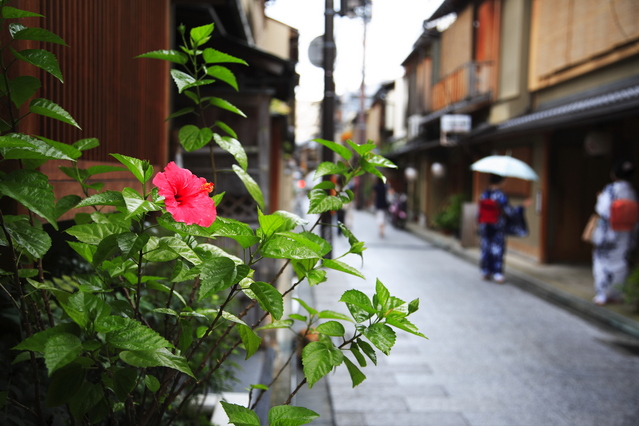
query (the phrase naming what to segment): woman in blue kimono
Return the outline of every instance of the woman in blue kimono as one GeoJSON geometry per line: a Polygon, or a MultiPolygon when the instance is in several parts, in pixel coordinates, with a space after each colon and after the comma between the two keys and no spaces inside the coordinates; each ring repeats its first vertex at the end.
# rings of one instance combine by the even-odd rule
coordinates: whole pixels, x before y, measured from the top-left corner
{"type": "Polygon", "coordinates": [[[637,198],[635,191],[629,181],[634,172],[634,165],[629,161],[620,161],[614,165],[611,174],[613,182],[605,186],[603,190],[598,194],[595,211],[600,216],[592,236],[593,250],[593,274],[596,297],[592,301],[599,305],[621,301],[621,294],[620,289],[628,276],[630,255],[636,245],[637,233],[637,224],[636,220],[624,229],[620,230],[618,226],[611,223],[613,202],[621,200],[636,204],[637,198]]]}
{"type": "Polygon", "coordinates": [[[528,235],[523,216],[524,206],[530,205],[531,200],[526,200],[523,206],[512,207],[509,203],[508,198],[501,189],[505,178],[499,175],[491,174],[489,178],[489,187],[480,195],[479,202],[478,229],[480,238],[480,268],[484,280],[492,279],[498,283],[503,283],[505,279],[503,273],[503,258],[505,253],[506,233],[521,236],[528,235]]]}

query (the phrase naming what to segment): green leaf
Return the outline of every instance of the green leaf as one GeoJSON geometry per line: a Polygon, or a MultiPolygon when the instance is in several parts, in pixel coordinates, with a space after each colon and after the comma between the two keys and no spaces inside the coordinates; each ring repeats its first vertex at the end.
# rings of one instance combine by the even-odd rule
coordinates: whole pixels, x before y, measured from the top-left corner
{"type": "Polygon", "coordinates": [[[92,166],[87,169],[87,172],[89,176],[93,176],[99,174],[107,173],[112,172],[117,172],[126,171],[127,169],[123,167],[118,166],[102,165],[98,165],[96,166],[92,166]]]}
{"type": "Polygon", "coordinates": [[[145,183],[150,180],[153,175],[153,168],[148,161],[144,161],[139,159],[119,154],[110,154],[115,158],[127,167],[127,168],[141,183],[145,183]]]}
{"type": "Polygon", "coordinates": [[[232,165],[233,170],[240,179],[244,184],[249,193],[257,204],[260,209],[264,211],[264,198],[261,190],[258,185],[252,177],[245,171],[236,164],[232,165]]]}
{"type": "Polygon", "coordinates": [[[123,199],[122,193],[115,191],[104,191],[106,192],[98,193],[86,198],[79,203],[78,203],[76,207],[82,207],[98,205],[107,205],[119,207],[125,207],[124,197],[123,199]]]}
{"type": "Polygon", "coordinates": [[[270,426],[301,426],[309,423],[321,416],[313,411],[303,407],[298,407],[286,405],[272,407],[269,411],[268,418],[270,426]]]}
{"type": "Polygon", "coordinates": [[[70,333],[79,335],[79,330],[76,324],[72,323],[64,323],[57,326],[42,331],[37,333],[32,336],[27,338],[11,349],[18,350],[26,350],[35,352],[44,353],[46,344],[48,340],[57,335],[70,333]]]}
{"type": "Polygon", "coordinates": [[[331,196],[323,190],[319,189],[314,189],[309,192],[310,203],[308,213],[311,214],[319,214],[324,213],[330,211],[336,211],[342,208],[343,204],[340,198],[335,196],[331,196]]]}
{"type": "Polygon", "coordinates": [[[408,308],[408,313],[411,314],[415,312],[419,309],[419,298],[417,298],[410,302],[408,308]]]}
{"type": "Polygon", "coordinates": [[[197,47],[205,43],[209,40],[211,35],[214,28],[214,24],[213,23],[202,26],[196,27],[191,29],[190,34],[190,38],[194,46],[197,47]]]}
{"type": "Polygon", "coordinates": [[[284,311],[283,298],[280,292],[271,285],[265,282],[253,282],[250,286],[250,288],[256,296],[261,308],[270,313],[277,320],[281,319],[284,311]]]}
{"type": "Polygon", "coordinates": [[[56,204],[55,211],[56,218],[58,219],[64,214],[76,206],[82,199],[77,195],[71,194],[72,195],[67,195],[58,200],[56,204]]]}
{"type": "Polygon", "coordinates": [[[294,320],[297,320],[302,322],[306,322],[308,319],[308,317],[306,316],[301,315],[297,314],[290,314],[289,317],[290,318],[294,320]]]}
{"type": "Polygon", "coordinates": [[[44,357],[48,372],[49,377],[57,370],[74,361],[83,351],[81,340],[76,335],[69,333],[61,333],[53,336],[46,341],[44,349],[44,357]]]}
{"type": "Polygon", "coordinates": [[[214,136],[210,128],[206,127],[201,129],[193,125],[185,125],[180,130],[178,136],[180,142],[187,152],[191,152],[201,148],[208,144],[214,136]]]}
{"type": "MultiPolygon", "coordinates": [[[[216,81],[212,79],[205,79],[201,80],[197,80],[191,83],[185,85],[182,89],[184,90],[196,87],[213,84],[216,81]]],[[[200,100],[203,101],[203,99],[200,100]]]]}
{"type": "Polygon", "coordinates": [[[45,50],[39,49],[26,49],[19,52],[16,51],[12,48],[11,50],[16,58],[31,64],[46,71],[58,79],[59,81],[64,82],[62,74],[60,70],[58,62],[55,55],[45,50]]]}
{"type": "Polygon", "coordinates": [[[187,243],[180,239],[175,237],[164,237],[160,240],[167,244],[167,247],[172,250],[186,260],[190,262],[195,265],[198,265],[202,263],[202,261],[195,251],[190,247],[187,243]]]}
{"type": "Polygon", "coordinates": [[[126,363],[135,367],[147,368],[148,367],[166,367],[174,369],[186,374],[191,377],[195,378],[187,361],[183,356],[173,354],[163,347],[159,349],[151,350],[128,351],[124,351],[119,354],[120,359],[126,363]]]}
{"type": "Polygon", "coordinates": [[[135,388],[137,381],[137,370],[129,367],[117,369],[113,374],[113,389],[116,396],[120,401],[124,401],[127,397],[130,392],[135,388]]]}
{"type": "Polygon", "coordinates": [[[203,57],[205,62],[209,64],[214,63],[237,63],[245,65],[249,64],[245,61],[214,49],[210,48],[206,48],[203,52],[203,57]]]}
{"type": "Polygon", "coordinates": [[[356,342],[358,346],[371,361],[376,365],[377,365],[377,357],[375,352],[373,348],[369,343],[362,340],[358,338],[356,342]]]}
{"type": "Polygon", "coordinates": [[[22,10],[12,7],[8,6],[4,6],[2,9],[2,17],[5,19],[11,19],[29,17],[44,17],[44,16],[33,12],[22,10]]]}
{"type": "Polygon", "coordinates": [[[221,404],[229,420],[229,423],[238,426],[260,426],[260,422],[259,418],[255,412],[246,407],[240,405],[229,403],[225,401],[220,401],[221,404]]]}
{"type": "Polygon", "coordinates": [[[243,117],[246,118],[246,114],[245,114],[238,108],[229,102],[221,98],[215,97],[211,97],[209,102],[212,106],[216,106],[218,107],[234,113],[243,117]]]}
{"type": "Polygon", "coordinates": [[[201,273],[201,284],[199,291],[198,300],[201,300],[229,287],[234,284],[237,273],[236,265],[231,259],[224,257],[216,257],[203,263],[201,273]]]}
{"type": "Polygon", "coordinates": [[[336,153],[347,161],[351,159],[353,154],[348,148],[344,146],[331,141],[320,139],[314,139],[315,142],[319,143],[324,146],[336,153]]]}
{"type": "Polygon", "coordinates": [[[73,145],[77,150],[83,151],[88,150],[99,146],[99,142],[97,138],[87,138],[76,141],[73,145]]]}
{"type": "Polygon", "coordinates": [[[317,269],[313,269],[306,274],[306,277],[308,281],[310,286],[318,285],[319,284],[328,280],[326,279],[327,274],[325,270],[317,269]]]}
{"type": "Polygon", "coordinates": [[[378,278],[376,281],[376,292],[375,297],[378,304],[379,304],[382,311],[387,311],[390,306],[390,293],[388,290],[378,278]]]}
{"type": "Polygon", "coordinates": [[[122,328],[111,332],[106,333],[106,341],[115,347],[122,349],[135,351],[150,350],[172,347],[172,345],[156,331],[132,319],[124,318],[124,321],[120,320],[122,324],[122,328]]]}
{"type": "Polygon", "coordinates": [[[330,346],[322,342],[312,342],[305,346],[302,352],[303,371],[310,389],[318,381],[327,374],[335,367],[340,365],[343,361],[344,357],[343,353],[338,349],[333,346],[330,346]]]}
{"type": "Polygon", "coordinates": [[[367,312],[372,314],[377,313],[371,302],[368,296],[362,292],[358,290],[347,290],[342,296],[339,301],[359,307],[367,312]]]}
{"type": "Polygon", "coordinates": [[[338,174],[344,174],[348,172],[349,168],[342,163],[326,162],[322,162],[317,168],[314,175],[314,179],[318,179],[322,177],[327,175],[338,174]]]}
{"type": "Polygon", "coordinates": [[[0,151],[5,159],[18,159],[22,160],[29,159],[49,159],[68,160],[72,161],[81,155],[79,151],[68,145],[57,142],[37,139],[23,134],[9,134],[4,136],[0,136],[0,151]]]}
{"type": "Polygon", "coordinates": [[[340,337],[344,336],[345,332],[344,326],[340,323],[336,321],[328,321],[317,326],[316,328],[317,332],[330,336],[340,337]]]}
{"type": "Polygon", "coordinates": [[[237,135],[236,133],[231,127],[220,121],[216,121],[214,125],[218,127],[228,134],[230,136],[233,138],[237,139],[237,135]]]}
{"type": "MultiPolygon", "coordinates": [[[[208,238],[212,236],[213,234],[210,226],[209,228],[205,228],[196,224],[191,224],[189,225],[181,222],[177,222],[169,215],[165,215],[157,219],[159,225],[165,229],[179,234],[183,236],[196,236],[208,238]]],[[[220,218],[218,217],[212,226],[213,228],[220,218]]]]}
{"type": "Polygon", "coordinates": [[[206,71],[208,75],[212,77],[222,81],[228,84],[232,87],[237,91],[239,90],[236,78],[232,71],[227,68],[223,66],[214,66],[208,67],[206,71]]]}
{"type": "Polygon", "coordinates": [[[386,323],[390,325],[420,337],[427,338],[425,335],[419,332],[418,328],[407,319],[405,318],[387,318],[386,323]]]}
{"type": "Polygon", "coordinates": [[[361,144],[357,144],[351,140],[346,141],[352,149],[359,155],[363,157],[368,153],[374,149],[375,149],[376,145],[369,140],[367,143],[361,144]]]}
{"type": "Polygon", "coordinates": [[[45,29],[41,28],[26,28],[25,28],[13,34],[13,38],[16,40],[29,40],[36,41],[47,42],[68,46],[64,41],[64,40],[55,34],[45,29]]]}
{"type": "Polygon", "coordinates": [[[394,163],[382,156],[377,154],[370,153],[365,156],[366,162],[371,165],[376,167],[393,168],[398,168],[394,163]]]}
{"type": "Polygon", "coordinates": [[[223,137],[215,133],[213,136],[217,144],[223,149],[232,155],[245,172],[248,167],[248,162],[247,155],[243,147],[239,141],[233,138],[229,137],[223,137]]]}
{"type": "Polygon", "coordinates": [[[57,370],[51,375],[47,391],[46,404],[49,408],[55,407],[66,403],[79,391],[86,376],[86,370],[77,363],[72,363],[57,370]]]}
{"type": "Polygon", "coordinates": [[[41,115],[58,120],[76,127],[81,130],[82,129],[69,113],[57,104],[47,99],[39,98],[32,100],[29,104],[29,109],[32,113],[41,115]]]}
{"type": "Polygon", "coordinates": [[[172,69],[170,72],[173,79],[178,88],[180,94],[188,85],[189,85],[197,81],[192,76],[184,72],[178,70],[172,69]]]}
{"type": "Polygon", "coordinates": [[[33,212],[47,220],[56,230],[58,229],[57,220],[55,209],[55,196],[53,191],[53,187],[49,184],[47,176],[38,171],[25,169],[20,169],[12,172],[5,176],[3,181],[0,181],[0,192],[4,195],[14,199],[33,212]]]}
{"type": "Polygon", "coordinates": [[[323,310],[317,314],[319,319],[334,319],[352,322],[352,318],[344,314],[329,310],[323,310]]]}
{"type": "Polygon", "coordinates": [[[360,350],[357,343],[356,342],[352,342],[350,346],[351,353],[352,353],[358,362],[358,364],[362,367],[366,367],[367,363],[365,358],[360,351],[360,350]]]}
{"type": "Polygon", "coordinates": [[[148,374],[145,377],[145,384],[148,389],[153,392],[157,392],[160,388],[160,382],[155,376],[148,374]]]}
{"type": "Polygon", "coordinates": [[[346,365],[350,375],[352,382],[352,387],[355,387],[364,381],[366,377],[352,361],[346,357],[344,357],[344,361],[346,365]]]}
{"type": "Polygon", "coordinates": [[[304,259],[312,259],[321,257],[318,253],[304,244],[294,240],[285,236],[276,235],[266,241],[262,247],[262,256],[270,258],[283,259],[295,259],[299,260],[304,259]]]}
{"type": "Polygon", "coordinates": [[[97,245],[105,238],[110,235],[117,234],[128,231],[128,229],[112,223],[89,223],[91,224],[79,225],[75,225],[65,231],[69,234],[76,237],[80,241],[86,243],[97,245]]]}
{"type": "Polygon", "coordinates": [[[375,323],[363,331],[364,336],[376,347],[385,354],[389,356],[391,348],[395,345],[396,340],[396,333],[387,325],[380,323],[375,323]]]}
{"type": "Polygon", "coordinates": [[[159,211],[161,208],[156,204],[150,201],[144,200],[140,194],[138,194],[136,190],[127,187],[122,190],[122,194],[128,213],[126,217],[129,218],[140,215],[144,213],[155,211],[159,211]]]}
{"type": "MultiPolygon", "coordinates": [[[[270,323],[264,326],[257,328],[256,331],[265,330],[275,329],[290,328],[294,324],[294,320],[292,319],[289,319],[285,320],[278,320],[270,323]]],[[[296,314],[292,314],[291,317],[292,317],[296,314]]]]}
{"type": "Polygon", "coordinates": [[[259,242],[259,238],[255,236],[254,232],[249,225],[233,219],[225,218],[218,216],[216,220],[209,229],[212,229],[212,236],[219,236],[232,238],[240,244],[243,248],[247,248],[259,242]]]}
{"type": "Polygon", "coordinates": [[[103,391],[100,384],[95,384],[85,381],[78,392],[70,399],[69,406],[71,413],[76,419],[80,419],[97,405],[103,399],[103,391]]]}
{"type": "Polygon", "coordinates": [[[261,344],[262,340],[251,328],[245,325],[238,324],[238,330],[241,339],[244,345],[246,352],[246,359],[248,359],[255,354],[255,353],[259,348],[261,344]]]}
{"type": "MultiPolygon", "coordinates": [[[[185,107],[187,108],[180,109],[180,110],[173,113],[164,121],[166,121],[185,115],[193,113],[196,109],[193,107],[185,107]]],[[[187,93],[189,92],[185,92],[183,93],[187,93]]]]}
{"type": "Polygon", "coordinates": [[[90,293],[79,292],[69,296],[66,302],[60,302],[66,314],[81,327],[85,329],[109,316],[110,312],[110,306],[97,296],[90,293]]]}
{"type": "Polygon", "coordinates": [[[158,50],[145,53],[137,56],[136,58],[148,58],[164,60],[184,65],[188,62],[188,56],[182,52],[174,50],[158,50]]]}
{"type": "Polygon", "coordinates": [[[329,259],[323,259],[322,264],[323,266],[331,269],[343,272],[356,276],[365,280],[365,276],[358,270],[343,262],[337,260],[329,259]]]}
{"type": "Polygon", "coordinates": [[[316,254],[315,258],[323,257],[330,252],[331,248],[330,244],[325,240],[319,236],[309,231],[306,231],[301,233],[289,232],[278,232],[277,236],[288,238],[306,247],[316,254]]]}
{"type": "Polygon", "coordinates": [[[50,248],[52,244],[52,240],[44,230],[33,227],[26,221],[15,221],[6,224],[6,229],[14,243],[25,249],[30,255],[37,259],[43,258],[50,248]]]}
{"type": "Polygon", "coordinates": [[[25,102],[34,95],[41,86],[41,83],[39,79],[31,76],[19,76],[10,82],[11,94],[11,99],[18,109],[24,102],[25,102]]]}
{"type": "Polygon", "coordinates": [[[116,236],[118,246],[121,251],[124,258],[129,258],[135,256],[142,250],[143,250],[150,238],[150,235],[146,234],[136,234],[132,232],[120,234],[116,236]]]}

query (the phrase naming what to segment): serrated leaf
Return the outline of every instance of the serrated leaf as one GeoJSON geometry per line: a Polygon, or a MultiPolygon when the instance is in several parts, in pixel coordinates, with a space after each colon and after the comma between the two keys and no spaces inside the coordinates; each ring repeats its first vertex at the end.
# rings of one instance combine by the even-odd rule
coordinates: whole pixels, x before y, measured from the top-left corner
{"type": "Polygon", "coordinates": [[[381,306],[381,311],[387,311],[390,306],[390,293],[388,290],[378,278],[376,281],[376,294],[375,294],[377,301],[381,306]]]}
{"type": "Polygon", "coordinates": [[[405,318],[387,318],[386,323],[390,325],[420,337],[427,338],[425,335],[419,332],[418,328],[407,319],[405,318]]]}
{"type": "Polygon", "coordinates": [[[0,181],[0,192],[4,195],[14,199],[33,212],[44,218],[57,230],[58,228],[55,210],[55,195],[46,175],[34,170],[24,169],[20,169],[12,172],[5,176],[4,180],[0,181]]]}
{"type": "Polygon", "coordinates": [[[249,193],[257,204],[260,209],[264,211],[264,198],[261,190],[259,186],[251,176],[239,166],[234,164],[232,165],[232,169],[244,184],[249,193]]]}
{"type": "Polygon", "coordinates": [[[322,162],[317,168],[314,175],[314,179],[318,179],[322,177],[327,175],[338,174],[344,174],[348,172],[349,168],[342,163],[326,162],[322,162]]]}
{"type": "MultiPolygon", "coordinates": [[[[196,109],[193,107],[185,107],[187,108],[180,109],[180,110],[173,113],[167,117],[166,121],[185,115],[193,113],[196,109]]],[[[183,92],[186,93],[188,92],[183,92]]]]}
{"type": "Polygon", "coordinates": [[[153,168],[148,161],[144,161],[139,159],[119,154],[109,154],[125,165],[130,172],[143,184],[150,180],[153,175],[153,168]]]}
{"type": "Polygon", "coordinates": [[[293,300],[297,301],[311,316],[313,315],[317,315],[318,313],[318,311],[313,308],[309,305],[303,300],[298,298],[293,298],[293,300]]]}
{"type": "Polygon", "coordinates": [[[77,195],[72,194],[63,197],[56,202],[55,212],[56,218],[59,219],[62,215],[66,213],[77,205],[81,201],[81,197],[77,195]]]}
{"type": "Polygon", "coordinates": [[[219,236],[232,238],[242,246],[242,248],[247,248],[259,242],[259,238],[255,236],[254,232],[249,225],[233,219],[225,218],[218,216],[215,222],[208,228],[212,230],[212,236],[219,236]]]}
{"type": "Polygon", "coordinates": [[[128,231],[128,229],[112,223],[89,223],[91,224],[75,225],[65,231],[67,233],[75,237],[81,242],[98,245],[102,240],[110,235],[117,234],[128,231]]]}
{"type": "Polygon", "coordinates": [[[306,277],[308,281],[310,286],[318,285],[319,284],[323,282],[327,281],[327,274],[325,270],[319,269],[314,269],[312,270],[307,272],[306,277]]]}
{"type": "Polygon", "coordinates": [[[245,172],[248,167],[248,159],[245,151],[243,147],[239,141],[233,138],[229,137],[223,137],[215,133],[213,136],[217,144],[223,149],[232,155],[245,172]]]}
{"type": "Polygon", "coordinates": [[[179,132],[178,137],[181,144],[187,152],[191,152],[201,148],[208,144],[214,136],[210,128],[206,127],[201,129],[193,125],[184,125],[179,132]]]}
{"type": "Polygon", "coordinates": [[[282,320],[274,321],[264,326],[257,328],[256,331],[275,329],[277,329],[290,328],[294,323],[295,322],[291,319],[286,319],[288,320],[282,320]]]}
{"type": "Polygon", "coordinates": [[[323,266],[331,269],[343,272],[356,276],[365,280],[365,276],[358,270],[343,262],[337,260],[329,259],[323,259],[322,264],[323,266]]]}
{"type": "Polygon", "coordinates": [[[334,319],[352,322],[352,318],[344,314],[329,310],[323,310],[317,314],[319,319],[334,319]]]}
{"type": "Polygon", "coordinates": [[[381,351],[388,356],[391,349],[394,345],[396,341],[396,333],[387,325],[380,323],[376,323],[365,329],[363,333],[370,342],[381,351]]]}
{"type": "Polygon", "coordinates": [[[335,143],[335,142],[322,139],[314,139],[314,141],[328,148],[343,158],[348,161],[352,158],[353,154],[348,148],[342,145],[335,143]]]}
{"type": "Polygon", "coordinates": [[[301,315],[297,314],[290,314],[289,317],[290,318],[294,320],[297,320],[302,322],[306,322],[308,319],[308,317],[306,316],[301,315]]]}
{"type": "Polygon", "coordinates": [[[97,296],[90,293],[78,292],[69,296],[66,302],[60,303],[67,315],[81,327],[85,329],[90,326],[108,317],[110,313],[110,306],[97,296]]]}
{"type": "Polygon", "coordinates": [[[265,282],[253,282],[250,286],[250,288],[256,296],[261,308],[265,311],[268,312],[277,320],[281,319],[284,309],[283,298],[280,292],[271,285],[265,282]]]}
{"type": "Polygon", "coordinates": [[[246,118],[246,114],[244,113],[238,108],[229,102],[221,98],[215,97],[211,97],[209,101],[212,106],[216,106],[218,107],[234,113],[243,117],[246,118]]]}
{"type": "Polygon", "coordinates": [[[49,377],[57,370],[74,361],[83,351],[81,340],[76,335],[69,333],[62,333],[50,337],[45,344],[44,349],[44,357],[48,372],[49,377]]]}
{"type": "Polygon", "coordinates": [[[241,339],[246,351],[246,359],[248,359],[256,353],[259,348],[261,344],[262,340],[251,328],[245,325],[238,324],[238,330],[241,339]]]}
{"type": "Polygon", "coordinates": [[[371,151],[376,148],[375,144],[370,141],[366,142],[368,143],[358,144],[356,143],[351,140],[347,140],[348,145],[359,155],[363,157],[364,156],[371,151]]]}
{"type": "Polygon", "coordinates": [[[187,63],[188,59],[187,55],[179,51],[173,50],[158,50],[145,53],[137,56],[136,58],[148,58],[164,60],[183,65],[187,63]]]}
{"type": "Polygon", "coordinates": [[[15,40],[29,40],[36,41],[47,42],[68,46],[64,41],[64,40],[55,34],[45,29],[41,28],[25,28],[12,35],[15,40]]]}
{"type": "Polygon", "coordinates": [[[206,69],[208,75],[224,82],[228,84],[232,87],[237,91],[239,90],[236,78],[232,71],[227,68],[223,66],[211,66],[206,69]]]}
{"type": "Polygon", "coordinates": [[[26,350],[35,352],[44,353],[46,342],[54,336],[62,334],[72,333],[73,334],[79,334],[79,330],[76,324],[72,323],[64,323],[49,329],[47,329],[37,333],[32,336],[27,338],[13,348],[15,350],[26,350]]]}
{"type": "Polygon", "coordinates": [[[14,221],[6,224],[6,229],[14,243],[26,250],[30,255],[37,259],[43,258],[50,248],[52,244],[52,240],[44,230],[33,227],[26,221],[14,221]]]}
{"type": "Polygon", "coordinates": [[[36,98],[29,103],[29,110],[34,113],[58,120],[76,127],[76,128],[81,129],[81,128],[69,113],[57,104],[44,98],[36,98]]]}
{"type": "Polygon", "coordinates": [[[224,257],[217,257],[203,263],[200,276],[201,280],[198,296],[199,301],[229,287],[236,282],[237,270],[235,263],[231,259],[224,257]]]}
{"type": "Polygon", "coordinates": [[[344,326],[340,323],[336,321],[327,321],[327,322],[320,324],[316,328],[317,332],[330,336],[340,337],[344,336],[345,332],[344,326]]]}
{"type": "Polygon", "coordinates": [[[128,258],[133,256],[142,251],[150,238],[150,235],[146,234],[137,234],[130,232],[117,235],[117,243],[119,248],[122,252],[123,257],[128,258]]]}
{"type": "Polygon", "coordinates": [[[96,406],[103,399],[103,391],[101,385],[96,383],[96,384],[85,381],[80,389],[70,400],[68,404],[72,415],[76,418],[81,418],[96,406]]]}
{"type": "Polygon", "coordinates": [[[208,48],[203,50],[203,57],[205,62],[210,64],[213,63],[238,63],[240,64],[247,65],[249,64],[245,61],[222,52],[211,48],[208,48]]]}
{"type": "Polygon", "coordinates": [[[327,194],[324,190],[318,189],[313,189],[308,194],[310,201],[308,213],[311,214],[319,214],[324,213],[330,211],[336,211],[342,208],[343,204],[340,198],[327,194]]]}
{"type": "Polygon", "coordinates": [[[302,352],[302,361],[304,374],[310,389],[318,381],[327,374],[335,367],[340,365],[343,361],[344,357],[343,353],[338,349],[333,346],[329,346],[322,342],[312,342],[305,346],[302,352]]]}
{"type": "Polygon", "coordinates": [[[44,16],[33,12],[22,10],[12,7],[8,6],[4,6],[2,9],[2,17],[5,19],[11,19],[29,17],[44,17],[44,16]]]}
{"type": "Polygon", "coordinates": [[[105,165],[98,165],[96,166],[92,166],[87,169],[87,172],[89,176],[93,176],[99,174],[107,173],[112,172],[119,172],[128,170],[125,167],[105,165]]]}
{"type": "Polygon", "coordinates": [[[134,189],[126,187],[122,190],[122,194],[126,207],[128,213],[126,217],[129,218],[149,212],[158,211],[162,208],[156,204],[150,201],[144,200],[141,195],[137,193],[134,189]]]}
{"type": "Polygon", "coordinates": [[[127,351],[124,351],[119,354],[120,359],[126,363],[135,367],[147,368],[148,367],[166,367],[174,369],[184,373],[191,377],[195,378],[190,368],[186,359],[182,356],[173,354],[164,348],[153,350],[127,351]]]}
{"type": "Polygon", "coordinates": [[[76,207],[82,207],[98,205],[107,205],[119,207],[125,207],[124,199],[121,193],[117,191],[104,191],[106,192],[98,193],[86,198],[78,203],[76,207]]]}
{"type": "Polygon", "coordinates": [[[190,38],[194,46],[195,47],[199,46],[209,40],[210,37],[214,28],[214,23],[205,25],[192,28],[190,32],[190,38]]]}
{"type": "Polygon", "coordinates": [[[269,411],[268,418],[270,426],[301,426],[309,423],[320,416],[315,412],[304,407],[298,407],[286,405],[272,407],[269,411]]]}
{"type": "Polygon", "coordinates": [[[365,358],[360,351],[360,350],[357,343],[353,342],[350,346],[350,349],[356,359],[361,367],[366,367],[367,363],[365,358]]]}
{"type": "Polygon", "coordinates": [[[344,361],[349,372],[352,382],[352,387],[355,387],[364,381],[366,377],[352,361],[346,357],[344,357],[344,361]]]}
{"type": "Polygon", "coordinates": [[[41,86],[41,83],[39,79],[31,76],[19,76],[10,82],[11,94],[11,99],[18,109],[24,102],[25,102],[34,95],[41,86]]]}
{"type": "Polygon", "coordinates": [[[190,75],[184,72],[178,70],[172,69],[170,72],[173,79],[178,88],[179,94],[190,84],[194,83],[197,80],[190,75]]]}
{"type": "Polygon", "coordinates": [[[362,309],[367,312],[372,314],[377,313],[375,309],[372,305],[371,301],[367,295],[362,292],[358,290],[353,289],[345,292],[341,297],[339,301],[356,306],[362,309]]]}
{"type": "Polygon", "coordinates": [[[240,405],[229,403],[225,401],[220,401],[221,404],[229,420],[229,424],[232,424],[236,426],[260,426],[260,420],[256,413],[248,408],[240,405]]]}
{"type": "Polygon", "coordinates": [[[266,241],[262,247],[262,256],[270,258],[281,259],[294,259],[298,260],[303,259],[310,259],[319,258],[320,256],[317,252],[302,243],[291,239],[285,236],[276,235],[266,241]]]}

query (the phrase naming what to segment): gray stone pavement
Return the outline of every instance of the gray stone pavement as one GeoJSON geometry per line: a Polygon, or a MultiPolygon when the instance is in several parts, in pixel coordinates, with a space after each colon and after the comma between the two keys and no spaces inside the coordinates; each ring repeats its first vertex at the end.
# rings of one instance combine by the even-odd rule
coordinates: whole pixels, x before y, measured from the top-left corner
{"type": "MultiPolygon", "coordinates": [[[[342,366],[312,388],[300,393],[296,405],[306,405],[311,400],[322,417],[311,424],[345,426],[431,425],[450,426],[624,425],[636,425],[639,418],[639,343],[628,334],[612,331],[521,289],[514,281],[525,279],[525,274],[512,270],[505,285],[482,281],[475,263],[410,233],[389,228],[384,239],[377,236],[373,215],[355,211],[354,233],[367,243],[363,266],[357,256],[344,259],[353,266],[360,267],[367,280],[329,271],[329,281],[312,288],[310,295],[316,308],[346,312],[346,308],[337,301],[346,289],[357,288],[372,296],[376,277],[380,279],[393,295],[408,301],[420,297],[420,310],[410,318],[430,340],[399,332],[397,342],[389,357],[379,353],[379,365],[363,368],[368,379],[352,390],[346,367],[342,366]]],[[[346,241],[341,237],[334,237],[335,254],[346,250],[346,241]]]]}

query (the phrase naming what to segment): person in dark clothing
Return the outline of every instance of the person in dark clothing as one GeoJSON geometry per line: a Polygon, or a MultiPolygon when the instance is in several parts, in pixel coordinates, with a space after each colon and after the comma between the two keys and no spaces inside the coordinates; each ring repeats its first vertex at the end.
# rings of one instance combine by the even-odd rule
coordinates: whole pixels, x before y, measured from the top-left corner
{"type": "Polygon", "coordinates": [[[376,222],[379,228],[379,233],[380,237],[384,237],[384,233],[386,213],[388,208],[387,194],[388,190],[387,186],[381,178],[378,178],[377,182],[373,188],[375,196],[376,222]]]}

